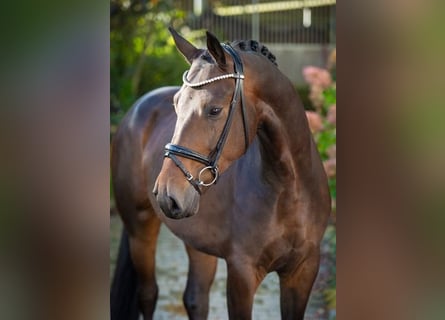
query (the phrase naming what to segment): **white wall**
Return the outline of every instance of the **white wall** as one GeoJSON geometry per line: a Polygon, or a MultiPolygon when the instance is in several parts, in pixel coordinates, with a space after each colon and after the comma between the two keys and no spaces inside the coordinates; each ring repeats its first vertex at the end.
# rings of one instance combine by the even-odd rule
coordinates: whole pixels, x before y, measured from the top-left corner
{"type": "Polygon", "coordinates": [[[326,67],[327,61],[330,53],[335,47],[335,45],[304,44],[265,44],[272,53],[276,56],[279,69],[296,85],[304,85],[305,83],[302,73],[303,68],[308,65],[312,65],[320,67],[326,67]]]}

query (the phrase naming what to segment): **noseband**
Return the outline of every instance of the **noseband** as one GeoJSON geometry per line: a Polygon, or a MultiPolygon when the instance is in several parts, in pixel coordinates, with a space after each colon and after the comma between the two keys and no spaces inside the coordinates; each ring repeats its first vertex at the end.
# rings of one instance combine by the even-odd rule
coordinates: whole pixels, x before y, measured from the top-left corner
{"type": "Polygon", "coordinates": [[[219,80],[231,78],[235,78],[235,87],[226,122],[214,150],[207,157],[197,152],[182,146],[169,143],[165,146],[165,152],[164,156],[170,158],[183,173],[187,179],[197,191],[201,195],[200,186],[207,187],[216,183],[219,177],[219,170],[217,164],[225,144],[231,125],[237,104],[240,99],[241,110],[244,129],[245,147],[247,151],[248,145],[248,134],[246,114],[244,103],[243,86],[244,75],[242,62],[237,52],[230,46],[226,44],[221,44],[224,49],[232,58],[234,62],[234,73],[226,74],[196,83],[189,82],[187,78],[188,71],[184,72],[183,79],[184,85],[193,88],[201,87],[219,80]],[[190,159],[201,163],[205,165],[200,171],[197,179],[188,171],[177,156],[190,159]],[[208,170],[212,173],[213,179],[209,182],[203,182],[202,177],[203,173],[208,170]]]}

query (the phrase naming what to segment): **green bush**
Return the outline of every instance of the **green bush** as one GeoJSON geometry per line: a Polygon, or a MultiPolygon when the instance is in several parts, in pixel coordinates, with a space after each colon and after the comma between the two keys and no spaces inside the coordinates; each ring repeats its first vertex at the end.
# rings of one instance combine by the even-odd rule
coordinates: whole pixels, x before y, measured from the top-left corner
{"type": "Polygon", "coordinates": [[[168,1],[151,1],[144,4],[126,6],[123,1],[113,1],[112,6],[110,38],[110,108],[112,132],[123,116],[137,99],[148,91],[162,86],[179,84],[183,73],[187,66],[185,61],[177,52],[167,28],[170,24],[179,29],[183,24],[185,13],[175,8],[173,0],[168,1]]]}

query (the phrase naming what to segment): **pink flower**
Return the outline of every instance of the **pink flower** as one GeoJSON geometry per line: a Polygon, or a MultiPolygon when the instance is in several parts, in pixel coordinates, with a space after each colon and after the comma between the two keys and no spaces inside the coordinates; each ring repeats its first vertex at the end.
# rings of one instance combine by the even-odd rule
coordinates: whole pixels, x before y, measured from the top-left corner
{"type": "Polygon", "coordinates": [[[336,104],[330,106],[328,110],[326,120],[330,123],[335,125],[336,123],[336,104]]]}
{"type": "Polygon", "coordinates": [[[306,111],[306,114],[311,132],[314,133],[321,131],[323,129],[323,125],[322,120],[319,114],[315,112],[311,111],[306,111]]]}
{"type": "Polygon", "coordinates": [[[330,159],[336,158],[336,146],[335,144],[331,146],[326,150],[326,152],[327,154],[330,159]]]}
{"type": "Polygon", "coordinates": [[[323,90],[320,86],[316,85],[318,86],[312,86],[310,91],[309,98],[314,106],[318,112],[321,112],[322,107],[324,99],[323,96],[323,90]]]}
{"type": "Polygon", "coordinates": [[[303,69],[303,75],[306,81],[307,82],[312,86],[318,86],[324,89],[328,88],[332,83],[332,79],[330,73],[326,70],[318,67],[312,66],[308,66],[304,68],[303,69]]]}

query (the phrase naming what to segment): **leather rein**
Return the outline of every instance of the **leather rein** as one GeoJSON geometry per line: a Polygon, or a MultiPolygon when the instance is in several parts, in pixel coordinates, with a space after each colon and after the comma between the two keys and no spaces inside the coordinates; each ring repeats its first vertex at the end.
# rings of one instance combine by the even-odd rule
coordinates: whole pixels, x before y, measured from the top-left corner
{"type": "Polygon", "coordinates": [[[235,87],[227,118],[219,139],[213,151],[207,156],[201,154],[188,148],[182,146],[169,143],[165,146],[165,150],[164,157],[170,158],[183,173],[192,186],[201,194],[200,187],[208,187],[216,183],[219,177],[218,161],[221,155],[229,133],[238,101],[240,101],[244,130],[245,146],[246,151],[248,147],[248,131],[245,106],[244,105],[243,82],[244,79],[243,66],[240,56],[231,46],[221,43],[223,48],[232,58],[234,62],[234,73],[226,74],[196,83],[189,82],[187,78],[188,70],[183,74],[183,84],[192,88],[198,88],[217,81],[230,78],[235,78],[235,87]],[[187,158],[201,163],[205,165],[200,171],[196,179],[185,167],[178,157],[187,158]],[[213,174],[213,179],[209,182],[202,181],[202,174],[208,170],[213,174]]]}

